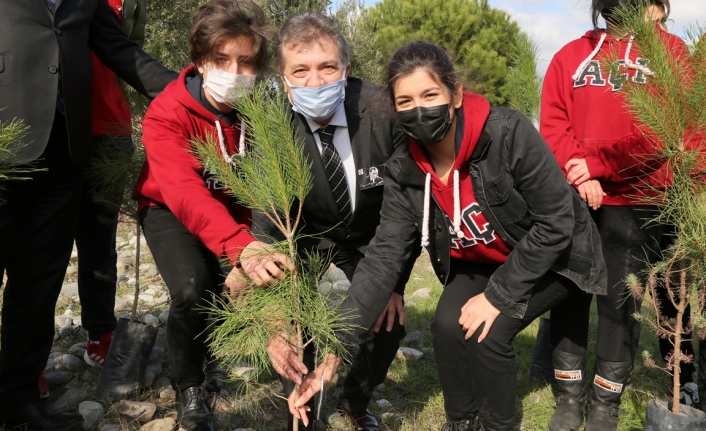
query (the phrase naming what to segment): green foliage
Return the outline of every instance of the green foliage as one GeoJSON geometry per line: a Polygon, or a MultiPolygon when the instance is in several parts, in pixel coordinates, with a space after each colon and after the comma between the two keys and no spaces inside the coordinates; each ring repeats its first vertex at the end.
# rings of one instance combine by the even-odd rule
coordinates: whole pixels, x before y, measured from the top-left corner
{"type": "Polygon", "coordinates": [[[189,53],[186,41],[191,24],[191,20],[193,15],[204,0],[185,0],[155,1],[148,1],[147,8],[146,40],[144,47],[145,51],[166,67],[172,70],[179,71],[190,64],[189,53]]]}
{"type": "MultiPolygon", "coordinates": [[[[286,97],[282,94],[272,95],[266,81],[255,86],[252,97],[240,99],[237,107],[242,116],[245,132],[251,145],[244,155],[234,156],[234,167],[223,159],[219,145],[213,135],[193,141],[194,152],[205,168],[243,205],[263,212],[283,234],[287,241],[274,244],[273,251],[285,254],[295,262],[298,269],[297,274],[289,274],[275,285],[267,288],[252,286],[241,291],[235,299],[218,300],[211,311],[215,317],[214,329],[210,337],[211,347],[217,358],[227,364],[246,362],[261,369],[269,368],[268,341],[278,336],[288,341],[303,355],[303,339],[313,340],[317,347],[317,357],[321,359],[327,352],[346,357],[346,350],[334,334],[351,328],[340,315],[336,304],[318,292],[318,281],[328,265],[327,261],[314,254],[299,258],[295,247],[297,227],[300,221],[302,202],[312,187],[310,164],[297,141],[286,97]]],[[[257,383],[246,378],[245,390],[258,389],[257,383]]]]}
{"type": "Polygon", "coordinates": [[[508,106],[522,112],[529,118],[534,121],[538,121],[541,101],[541,92],[543,79],[538,74],[536,70],[538,59],[538,46],[535,40],[531,37],[524,33],[517,33],[514,47],[515,49],[511,58],[512,65],[507,73],[508,106]]]}
{"type": "Polygon", "coordinates": [[[469,90],[484,95],[494,105],[504,105],[508,103],[509,91],[507,84],[508,67],[514,50],[513,46],[520,31],[518,25],[512,21],[507,13],[490,7],[487,0],[384,0],[370,10],[377,38],[376,45],[381,53],[383,62],[387,62],[393,53],[404,44],[417,40],[423,40],[437,44],[446,49],[457,67],[461,79],[469,90]]]}
{"type": "MultiPolygon", "coordinates": [[[[628,109],[650,133],[645,136],[652,146],[647,154],[634,154],[636,167],[643,170],[646,180],[641,188],[648,192],[644,203],[659,206],[660,216],[654,221],[674,226],[673,244],[663,251],[663,260],[649,267],[646,285],[642,286],[631,279],[634,294],[642,298],[647,291],[654,298],[655,289],[666,289],[679,314],[683,314],[690,303],[693,325],[704,325],[703,313],[706,302],[706,135],[706,43],[702,37],[705,29],[697,29],[699,37],[693,37],[691,46],[681,52],[666,46],[660,33],[652,23],[646,23],[642,15],[646,2],[637,7],[620,11],[619,15],[627,32],[633,35],[641,56],[650,60],[649,67],[654,74],[648,78],[649,85],[643,85],[627,80],[623,89],[628,109]],[[659,186],[648,170],[649,166],[666,163],[670,178],[659,186]]],[[[669,339],[676,345],[685,333],[691,332],[692,327],[683,327],[680,319],[669,319],[661,315],[655,305],[653,318],[646,320],[658,336],[669,339]]],[[[667,368],[674,372],[675,394],[679,389],[680,356],[678,352],[668,361],[667,368]]],[[[674,405],[678,412],[678,400],[674,405]]]]}
{"type": "Polygon", "coordinates": [[[280,29],[282,25],[289,17],[305,10],[309,10],[321,12],[325,12],[331,4],[331,0],[255,0],[256,3],[263,8],[269,19],[271,24],[280,29]]]}
{"type": "Polygon", "coordinates": [[[370,10],[365,8],[365,2],[361,0],[346,0],[340,4],[333,17],[347,41],[350,49],[351,76],[379,84],[384,84],[384,69],[383,64],[386,60],[376,46],[376,39],[374,24],[370,15],[370,10]]]}
{"type": "Polygon", "coordinates": [[[4,123],[0,122],[0,180],[7,180],[13,173],[17,173],[18,162],[15,158],[17,153],[23,145],[22,140],[28,132],[28,128],[21,119],[16,119],[8,123],[4,123]]]}

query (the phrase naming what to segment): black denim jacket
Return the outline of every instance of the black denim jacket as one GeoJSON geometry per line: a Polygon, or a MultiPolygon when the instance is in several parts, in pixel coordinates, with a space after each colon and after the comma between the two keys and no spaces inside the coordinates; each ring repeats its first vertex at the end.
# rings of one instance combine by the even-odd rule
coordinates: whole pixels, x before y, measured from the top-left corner
{"type": "MultiPolygon", "coordinates": [[[[492,108],[483,132],[469,162],[469,168],[474,194],[483,214],[494,230],[512,250],[506,261],[492,274],[485,292],[487,299],[505,315],[523,318],[534,284],[550,270],[569,278],[581,289],[589,293],[605,294],[607,289],[606,269],[598,233],[587,207],[578,194],[567,182],[551,151],[530,121],[519,112],[505,108],[492,108]]],[[[340,334],[341,340],[355,347],[366,339],[370,329],[385,306],[414,244],[420,240],[422,226],[425,177],[410,155],[408,145],[396,150],[386,164],[384,196],[380,225],[354,275],[348,296],[340,307],[355,316],[350,322],[358,327],[351,334],[340,334]]],[[[449,229],[442,211],[435,202],[430,209],[428,250],[434,270],[441,283],[446,284],[450,268],[449,229]]]]}

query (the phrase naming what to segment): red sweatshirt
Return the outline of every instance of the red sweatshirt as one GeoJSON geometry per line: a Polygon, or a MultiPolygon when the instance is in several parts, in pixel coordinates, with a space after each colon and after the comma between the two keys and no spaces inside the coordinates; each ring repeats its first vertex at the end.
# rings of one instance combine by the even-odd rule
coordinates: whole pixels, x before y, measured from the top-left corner
{"type": "MultiPolygon", "coordinates": [[[[99,60],[95,54],[90,52],[93,70],[92,123],[92,135],[97,136],[130,136],[132,132],[130,107],[120,82],[115,74],[99,60]]],[[[122,0],[108,0],[109,4],[122,22],[122,0]]]]}
{"type": "MultiPolygon", "coordinates": [[[[146,152],[146,161],[135,188],[133,199],[138,201],[139,211],[147,206],[166,205],[182,224],[210,250],[219,256],[225,256],[234,263],[245,246],[256,239],[248,232],[250,221],[250,211],[238,205],[208,173],[191,152],[191,140],[198,138],[204,139],[209,133],[217,144],[219,138],[216,127],[217,117],[195,100],[186,87],[186,76],[194,76],[198,73],[193,65],[182,71],[177,80],[167,85],[162,93],[150,104],[143,121],[143,141],[146,152]]],[[[240,134],[240,122],[236,121],[231,127],[221,121],[226,150],[230,156],[237,153],[240,134]]]]}
{"type": "Polygon", "coordinates": [[[468,161],[472,155],[490,112],[490,103],[481,96],[466,91],[462,107],[464,116],[463,135],[460,148],[448,179],[448,184],[444,184],[435,172],[422,147],[412,139],[410,143],[410,152],[418,167],[426,174],[431,175],[431,188],[434,199],[448,219],[451,240],[450,253],[452,258],[482,263],[500,264],[504,263],[511,250],[497,235],[484,217],[474,196],[468,168],[468,161]],[[458,171],[458,185],[460,204],[460,227],[464,237],[460,239],[454,230],[454,171],[458,171]]]}
{"type": "MultiPolygon", "coordinates": [[[[563,169],[571,158],[585,159],[592,178],[600,181],[606,195],[602,205],[635,205],[641,201],[636,193],[637,188],[645,189],[646,181],[653,186],[662,187],[669,177],[664,163],[652,161],[648,166],[641,166],[640,156],[645,154],[632,154],[624,148],[652,148],[651,144],[632,145],[636,142],[643,142],[645,138],[639,126],[625,108],[625,101],[621,93],[622,79],[628,78],[637,83],[647,84],[650,78],[641,70],[626,67],[624,61],[628,44],[631,49],[629,57],[630,62],[649,68],[649,59],[641,58],[636,46],[629,43],[629,36],[619,41],[607,35],[598,52],[581,70],[577,70],[596,48],[604,32],[596,33],[588,31],[584,36],[567,44],[553,58],[545,75],[541,108],[540,131],[563,169]],[[622,62],[618,73],[611,72],[610,55],[617,52],[622,62]],[[626,172],[625,166],[634,167],[626,172]]],[[[684,52],[685,46],[681,39],[665,32],[664,39],[674,53],[684,52]]]]}

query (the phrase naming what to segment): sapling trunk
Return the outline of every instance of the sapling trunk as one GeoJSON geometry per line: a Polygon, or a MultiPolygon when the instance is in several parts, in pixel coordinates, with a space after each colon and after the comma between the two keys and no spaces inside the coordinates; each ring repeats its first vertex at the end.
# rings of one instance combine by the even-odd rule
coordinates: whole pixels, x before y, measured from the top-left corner
{"type": "Polygon", "coordinates": [[[673,366],[673,400],[672,412],[677,415],[680,410],[680,381],[682,353],[681,348],[683,325],[683,318],[688,301],[687,284],[686,263],[682,260],[680,272],[680,280],[679,303],[677,307],[677,313],[674,340],[674,352],[672,360],[673,366]]]}

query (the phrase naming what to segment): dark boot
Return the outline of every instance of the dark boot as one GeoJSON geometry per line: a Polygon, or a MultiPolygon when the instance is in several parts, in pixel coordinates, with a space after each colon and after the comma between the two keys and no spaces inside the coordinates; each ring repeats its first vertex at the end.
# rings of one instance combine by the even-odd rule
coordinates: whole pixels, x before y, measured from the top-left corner
{"type": "Polygon", "coordinates": [[[597,358],[595,365],[595,375],[591,386],[585,431],[616,431],[620,412],[619,408],[622,394],[629,379],[633,364],[632,362],[609,362],[603,361],[597,358]]]}
{"type": "Polygon", "coordinates": [[[188,431],[214,431],[214,427],[211,414],[205,402],[202,391],[199,386],[194,386],[180,391],[175,387],[178,417],[177,418],[179,424],[188,431]]]}
{"type": "Polygon", "coordinates": [[[539,383],[548,384],[552,383],[554,379],[554,370],[552,366],[551,328],[550,325],[550,320],[546,318],[540,319],[538,334],[537,334],[532,360],[530,365],[529,374],[530,379],[539,383]]]}
{"type": "Polygon", "coordinates": [[[32,403],[23,407],[9,417],[3,417],[0,422],[5,422],[6,429],[17,427],[22,430],[31,431],[66,431],[80,425],[83,421],[82,415],[72,414],[57,413],[50,410],[39,403],[32,403]]]}
{"type": "Polygon", "coordinates": [[[222,370],[220,369],[215,361],[211,362],[208,362],[204,368],[204,389],[208,394],[215,393],[217,394],[220,393],[223,387],[223,378],[224,378],[222,370]]]}
{"type": "Polygon", "coordinates": [[[554,382],[557,393],[556,402],[556,409],[549,422],[549,431],[578,431],[583,422],[586,398],[585,377],[586,360],[584,355],[576,355],[554,350],[552,357],[554,368],[554,382]]]}
{"type": "Polygon", "coordinates": [[[471,414],[462,420],[455,420],[447,417],[447,422],[442,426],[440,431],[484,431],[484,429],[477,414],[471,414]]]}

